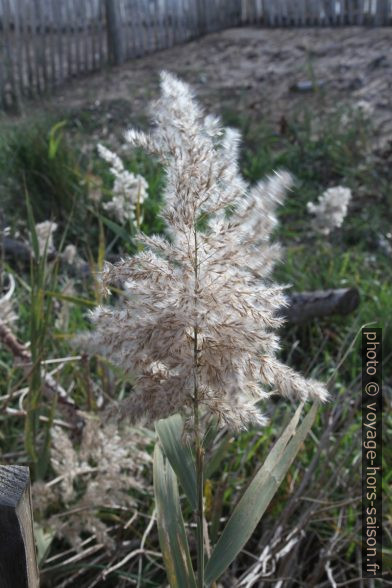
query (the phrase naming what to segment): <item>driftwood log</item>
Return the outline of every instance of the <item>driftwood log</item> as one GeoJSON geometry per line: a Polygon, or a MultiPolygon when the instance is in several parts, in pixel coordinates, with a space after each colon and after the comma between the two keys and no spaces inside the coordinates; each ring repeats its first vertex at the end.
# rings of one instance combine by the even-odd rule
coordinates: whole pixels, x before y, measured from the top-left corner
{"type": "Polygon", "coordinates": [[[39,588],[39,577],[36,559],[36,550],[34,540],[29,468],[22,466],[0,466],[0,587],[5,588],[39,588]]]}
{"type": "Polygon", "coordinates": [[[289,323],[296,324],[302,323],[313,319],[333,315],[346,315],[352,312],[358,307],[360,299],[359,292],[356,287],[338,289],[322,290],[309,292],[293,293],[289,294],[289,306],[281,312],[289,323]]]}

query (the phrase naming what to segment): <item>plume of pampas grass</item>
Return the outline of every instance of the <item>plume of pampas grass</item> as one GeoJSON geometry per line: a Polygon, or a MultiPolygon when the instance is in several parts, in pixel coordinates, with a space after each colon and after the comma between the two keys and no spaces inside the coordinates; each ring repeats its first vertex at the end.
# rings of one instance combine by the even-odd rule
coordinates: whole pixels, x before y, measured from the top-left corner
{"type": "Polygon", "coordinates": [[[286,303],[282,286],[271,282],[271,272],[280,254],[279,245],[270,243],[270,235],[277,222],[276,211],[290,185],[290,175],[280,172],[251,188],[241,176],[238,163],[240,136],[235,129],[223,129],[219,119],[204,115],[189,86],[170,74],[163,71],[161,75],[161,97],[152,104],[150,111],[154,125],[150,134],[131,130],[125,134],[129,145],[144,148],[164,164],[166,175],[162,216],[166,223],[168,237],[139,235],[138,240],[146,249],[114,265],[105,264],[101,282],[106,290],[111,283],[124,287],[127,297],[120,308],[100,307],[93,312],[94,331],[80,339],[122,368],[136,376],[134,391],[129,397],[128,412],[132,421],[142,420],[151,422],[179,412],[191,418],[196,405],[203,415],[216,417],[220,423],[239,430],[252,422],[261,425],[266,421],[257,404],[273,392],[288,397],[327,400],[326,388],[317,381],[305,379],[277,360],[279,341],[275,330],[283,324],[277,313],[286,303]]]}

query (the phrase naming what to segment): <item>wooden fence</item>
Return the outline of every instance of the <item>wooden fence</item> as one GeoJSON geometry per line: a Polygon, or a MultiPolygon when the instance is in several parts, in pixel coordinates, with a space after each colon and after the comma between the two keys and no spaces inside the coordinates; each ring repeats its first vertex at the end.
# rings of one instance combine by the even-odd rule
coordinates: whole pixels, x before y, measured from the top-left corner
{"type": "Polygon", "coordinates": [[[17,110],[23,99],[47,95],[68,80],[103,68],[110,64],[115,64],[178,44],[207,33],[245,24],[254,24],[266,26],[369,25],[392,25],[392,0],[0,0],[0,108],[17,110]]]}

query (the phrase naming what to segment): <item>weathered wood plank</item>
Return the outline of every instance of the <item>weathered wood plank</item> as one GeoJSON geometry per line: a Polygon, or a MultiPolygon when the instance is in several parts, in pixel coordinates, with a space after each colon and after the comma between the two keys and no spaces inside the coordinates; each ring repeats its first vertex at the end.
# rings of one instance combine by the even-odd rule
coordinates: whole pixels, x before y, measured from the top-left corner
{"type": "Polygon", "coordinates": [[[388,24],[389,16],[389,1],[387,0],[377,0],[376,13],[375,18],[375,22],[376,26],[384,26],[388,24]]]}
{"type": "Polygon", "coordinates": [[[207,22],[206,5],[205,0],[196,0],[197,14],[197,24],[198,34],[201,35],[205,34],[207,27],[207,22]]]}
{"type": "Polygon", "coordinates": [[[64,0],[65,22],[64,31],[66,47],[66,55],[64,63],[65,75],[67,78],[71,78],[73,74],[73,34],[71,22],[71,0],[64,0]]]}
{"type": "Polygon", "coordinates": [[[22,21],[23,9],[22,0],[14,0],[13,5],[12,3],[13,11],[14,39],[14,51],[16,59],[15,58],[16,64],[15,73],[17,77],[17,83],[19,96],[21,97],[25,94],[24,73],[24,68],[25,58],[23,48],[24,50],[24,45],[22,35],[22,21]]]}
{"type": "Polygon", "coordinates": [[[60,3],[55,0],[53,8],[53,18],[55,23],[56,33],[56,40],[57,62],[57,66],[56,79],[61,85],[64,81],[64,62],[63,39],[63,31],[62,12],[60,3]]]}
{"type": "Polygon", "coordinates": [[[34,538],[29,473],[28,467],[18,466],[0,466],[0,575],[2,588],[39,588],[39,577],[36,559],[36,554],[34,538]]]}
{"type": "Polygon", "coordinates": [[[83,71],[87,74],[90,70],[90,58],[91,54],[90,41],[90,30],[87,11],[87,4],[86,0],[80,3],[81,19],[80,29],[81,35],[83,42],[83,71]]]}
{"type": "Polygon", "coordinates": [[[5,97],[7,108],[18,110],[20,102],[17,85],[15,77],[14,58],[11,35],[10,0],[3,0],[3,33],[4,53],[5,89],[5,97]]]}
{"type": "Polygon", "coordinates": [[[289,304],[287,308],[283,309],[281,313],[288,322],[295,324],[304,322],[312,319],[336,314],[341,315],[346,315],[352,312],[358,307],[360,299],[358,288],[346,288],[342,289],[336,289],[320,291],[293,293],[289,295],[289,304]]]}
{"type": "Polygon", "coordinates": [[[361,25],[363,24],[364,20],[364,0],[358,0],[356,1],[357,11],[356,20],[356,24],[361,25]]]}
{"type": "Polygon", "coordinates": [[[119,3],[114,0],[105,0],[108,45],[110,61],[115,65],[119,65],[123,63],[125,59],[124,42],[122,31],[122,24],[119,3]]]}
{"type": "MultiPolygon", "coordinates": [[[[158,51],[157,27],[156,16],[155,4],[155,0],[148,0],[148,17],[149,27],[150,47],[150,51],[158,51]]],[[[180,35],[180,30],[179,33],[180,35]]]]}
{"type": "Polygon", "coordinates": [[[57,0],[51,0],[47,3],[48,9],[49,22],[48,24],[49,28],[50,40],[51,68],[51,85],[53,90],[58,84],[59,72],[59,62],[58,39],[58,24],[56,20],[55,13],[56,6],[57,4],[57,0]]]}

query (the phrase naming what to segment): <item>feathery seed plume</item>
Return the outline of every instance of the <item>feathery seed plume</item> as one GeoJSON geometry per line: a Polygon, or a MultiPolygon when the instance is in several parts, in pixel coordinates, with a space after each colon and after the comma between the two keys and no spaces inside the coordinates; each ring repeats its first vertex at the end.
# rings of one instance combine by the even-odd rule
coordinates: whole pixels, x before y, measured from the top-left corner
{"type": "Polygon", "coordinates": [[[251,422],[261,424],[266,422],[256,403],[270,395],[271,388],[277,393],[302,399],[327,399],[327,392],[320,382],[305,379],[275,358],[280,344],[274,331],[283,323],[276,313],[286,302],[282,287],[271,282],[270,275],[279,254],[279,246],[269,242],[270,234],[276,223],[276,208],[282,201],[291,180],[287,173],[277,174],[251,188],[240,175],[238,161],[240,134],[235,129],[223,129],[218,119],[204,115],[189,86],[167,72],[161,73],[161,96],[151,107],[154,129],[148,134],[131,129],[125,136],[131,145],[143,147],[162,162],[166,170],[163,216],[169,237],[138,235],[146,250],[114,265],[106,264],[102,276],[103,285],[122,285],[127,292],[125,303],[120,308],[100,307],[91,316],[96,329],[89,337],[89,347],[105,355],[126,372],[132,372],[137,379],[129,401],[129,414],[132,420],[144,419],[151,422],[178,412],[190,417],[195,397],[205,415],[214,415],[220,423],[239,430],[251,422]]]}

